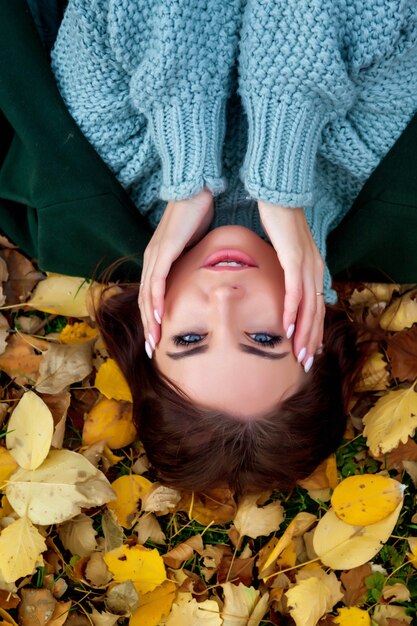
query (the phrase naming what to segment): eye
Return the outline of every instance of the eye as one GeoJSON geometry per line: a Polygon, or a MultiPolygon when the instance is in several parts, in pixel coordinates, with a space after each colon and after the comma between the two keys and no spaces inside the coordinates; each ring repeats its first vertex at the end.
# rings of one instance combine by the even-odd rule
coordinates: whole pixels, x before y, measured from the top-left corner
{"type": "Polygon", "coordinates": [[[202,341],[206,335],[202,335],[195,333],[190,333],[182,335],[177,335],[173,337],[174,344],[177,345],[186,346],[197,343],[202,341]]]}
{"type": "Polygon", "coordinates": [[[257,333],[247,334],[248,337],[254,341],[265,346],[273,347],[282,343],[283,337],[278,335],[272,335],[262,332],[257,333]]]}

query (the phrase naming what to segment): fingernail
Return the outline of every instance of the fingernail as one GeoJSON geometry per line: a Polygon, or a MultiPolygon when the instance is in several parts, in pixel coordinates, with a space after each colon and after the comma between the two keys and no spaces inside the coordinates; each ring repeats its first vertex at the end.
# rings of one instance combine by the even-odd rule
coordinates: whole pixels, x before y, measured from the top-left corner
{"type": "Polygon", "coordinates": [[[310,356],[307,360],[304,366],[304,369],[305,373],[309,373],[308,372],[311,368],[314,361],[314,357],[312,356],[310,356]]]}
{"type": "Polygon", "coordinates": [[[156,346],[155,340],[154,339],[151,333],[149,333],[148,336],[148,341],[153,350],[155,350],[156,346]]]}
{"type": "Polygon", "coordinates": [[[297,358],[298,362],[301,363],[301,361],[305,358],[307,350],[306,351],[306,347],[303,347],[300,351],[297,358]]]}
{"type": "Polygon", "coordinates": [[[145,349],[146,353],[150,360],[151,358],[152,360],[152,350],[148,342],[149,341],[145,341],[145,349]]]}
{"type": "Polygon", "coordinates": [[[287,330],[287,334],[286,335],[287,339],[289,339],[291,338],[293,334],[295,329],[295,325],[291,323],[287,330]]]}
{"type": "Polygon", "coordinates": [[[161,323],[161,319],[159,314],[157,310],[155,308],[154,311],[154,317],[158,324],[160,325],[161,323]]]}

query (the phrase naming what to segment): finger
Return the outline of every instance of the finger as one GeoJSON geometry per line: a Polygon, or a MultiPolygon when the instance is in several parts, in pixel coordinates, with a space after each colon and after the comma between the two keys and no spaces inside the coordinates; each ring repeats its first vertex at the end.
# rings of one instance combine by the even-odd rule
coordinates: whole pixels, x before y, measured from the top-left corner
{"type": "Polygon", "coordinates": [[[310,358],[315,352],[316,346],[313,350],[312,344],[315,339],[317,324],[317,298],[315,290],[314,277],[310,268],[306,268],[303,277],[303,294],[299,309],[294,339],[294,353],[300,363],[304,366],[310,358]]]}
{"type": "Polygon", "coordinates": [[[284,329],[288,338],[292,337],[297,320],[298,311],[303,294],[303,288],[301,276],[301,267],[299,263],[295,262],[283,265],[285,281],[285,295],[284,302],[283,323],[284,329]]]}

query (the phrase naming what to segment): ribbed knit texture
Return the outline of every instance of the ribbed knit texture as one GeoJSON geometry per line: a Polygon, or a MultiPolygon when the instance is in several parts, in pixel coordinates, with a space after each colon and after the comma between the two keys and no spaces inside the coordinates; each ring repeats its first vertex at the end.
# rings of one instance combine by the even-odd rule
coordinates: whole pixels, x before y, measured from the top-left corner
{"type": "MultiPolygon", "coordinates": [[[[52,66],[62,95],[76,122],[155,228],[162,215],[166,200],[188,198],[206,186],[214,193],[216,214],[212,227],[227,224],[242,224],[263,235],[257,208],[258,199],[290,207],[303,206],[317,245],[325,258],[327,233],[343,218],[366,180],[417,111],[417,2],[410,0],[200,0],[70,0],[52,53],[52,66]]],[[[327,268],[325,275],[326,301],[335,301],[327,268]]]]}

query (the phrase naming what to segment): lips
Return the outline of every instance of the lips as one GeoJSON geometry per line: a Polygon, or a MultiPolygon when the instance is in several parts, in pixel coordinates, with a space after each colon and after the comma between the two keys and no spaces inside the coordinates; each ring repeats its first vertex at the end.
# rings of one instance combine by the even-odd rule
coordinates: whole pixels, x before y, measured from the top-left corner
{"type": "Polygon", "coordinates": [[[216,251],[206,258],[201,267],[212,270],[220,270],[237,271],[254,267],[258,267],[252,257],[240,250],[228,248],[216,251]],[[227,262],[231,263],[234,262],[240,265],[221,265],[216,267],[216,265],[223,262],[227,262]]]}

